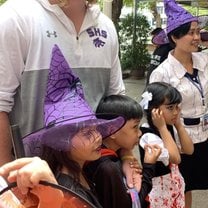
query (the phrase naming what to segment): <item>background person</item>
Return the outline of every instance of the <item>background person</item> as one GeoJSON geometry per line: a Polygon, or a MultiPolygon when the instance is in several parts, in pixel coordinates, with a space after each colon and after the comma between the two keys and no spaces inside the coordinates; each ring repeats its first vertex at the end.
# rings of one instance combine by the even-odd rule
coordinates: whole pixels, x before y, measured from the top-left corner
{"type": "Polygon", "coordinates": [[[164,207],[171,208],[169,207],[185,208],[185,195],[184,197],[185,185],[184,180],[179,170],[178,165],[180,162],[180,153],[192,155],[194,149],[193,144],[191,139],[188,135],[180,119],[180,104],[182,100],[181,95],[177,89],[166,83],[162,82],[154,82],[147,86],[142,96],[143,98],[141,102],[145,112],[147,122],[141,126],[142,134],[140,141],[140,151],[143,159],[144,151],[143,149],[145,144],[158,144],[162,148],[162,152],[156,163],[155,176],[152,180],[153,186],[151,191],[148,196],[150,203],[149,207],[152,208],[164,207]],[[176,144],[176,138],[178,138],[178,144],[176,144]]]}
{"type": "Polygon", "coordinates": [[[13,159],[11,152],[10,126],[18,125],[20,132],[20,138],[44,126],[43,111],[43,106],[46,84],[51,57],[51,52],[55,43],[59,46],[73,70],[80,78],[84,88],[87,101],[88,101],[94,110],[98,103],[103,96],[111,94],[121,94],[125,92],[118,54],[118,40],[115,28],[111,20],[102,13],[97,5],[91,0],[23,0],[7,0],[0,8],[0,26],[1,30],[0,35],[0,72],[1,76],[0,89],[0,165],[13,159]]]}
{"type": "MultiPolygon", "coordinates": [[[[158,44],[154,44],[153,40],[152,42],[155,46],[156,47],[151,56],[150,65],[147,72],[146,80],[146,84],[147,86],[149,82],[149,78],[153,70],[166,59],[170,50],[172,50],[172,48],[170,44],[168,43],[158,44]]],[[[152,38],[153,39],[156,35],[162,31],[162,28],[158,28],[160,27],[156,28],[151,32],[152,38]]]]}
{"type": "Polygon", "coordinates": [[[206,30],[201,30],[200,33],[201,39],[201,43],[200,44],[201,50],[202,52],[206,52],[207,54],[208,50],[208,31],[206,30]]]}
{"type": "Polygon", "coordinates": [[[190,155],[181,154],[181,163],[179,167],[185,181],[186,201],[186,207],[191,208],[191,191],[194,190],[208,189],[208,167],[207,162],[208,154],[207,150],[208,146],[208,129],[205,121],[208,114],[208,76],[207,78],[208,70],[208,55],[202,52],[198,52],[198,46],[200,42],[201,21],[200,17],[195,17],[181,7],[173,0],[165,0],[165,11],[168,18],[167,21],[167,29],[166,29],[168,37],[163,33],[161,33],[156,36],[154,41],[160,43],[168,39],[175,48],[171,51],[170,51],[167,59],[153,71],[150,77],[150,83],[158,81],[166,82],[178,89],[182,96],[181,111],[181,120],[194,144],[194,153],[190,155]]]}
{"type": "Polygon", "coordinates": [[[141,132],[139,129],[139,124],[142,118],[143,113],[141,107],[138,102],[127,96],[123,95],[111,95],[102,99],[99,104],[96,113],[100,114],[98,118],[105,118],[105,114],[110,114],[115,113],[123,116],[126,120],[126,124],[118,131],[104,140],[102,146],[102,157],[96,161],[88,163],[84,170],[90,180],[94,183],[98,198],[101,204],[105,208],[125,208],[138,207],[145,208],[149,206],[146,198],[152,187],[152,178],[154,175],[154,165],[162,150],[156,145],[145,146],[145,155],[142,173],[142,179],[137,172],[133,172],[133,176],[136,188],[139,182],[141,187],[139,190],[132,192],[127,188],[122,170],[121,161],[118,155],[119,150],[123,148],[127,150],[131,151],[136,144],[138,143],[141,132]],[[151,152],[147,151],[151,148],[151,152]]]}

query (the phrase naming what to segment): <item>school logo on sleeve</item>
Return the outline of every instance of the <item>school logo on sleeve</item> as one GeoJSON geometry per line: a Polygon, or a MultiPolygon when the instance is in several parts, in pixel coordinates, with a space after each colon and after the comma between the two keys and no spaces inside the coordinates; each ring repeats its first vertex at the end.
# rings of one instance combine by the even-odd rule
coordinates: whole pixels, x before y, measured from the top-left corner
{"type": "Polygon", "coordinates": [[[95,47],[98,48],[102,47],[104,46],[106,42],[105,42],[107,38],[107,33],[106,31],[99,28],[92,27],[92,28],[87,29],[87,32],[89,36],[92,40],[95,47]]]}

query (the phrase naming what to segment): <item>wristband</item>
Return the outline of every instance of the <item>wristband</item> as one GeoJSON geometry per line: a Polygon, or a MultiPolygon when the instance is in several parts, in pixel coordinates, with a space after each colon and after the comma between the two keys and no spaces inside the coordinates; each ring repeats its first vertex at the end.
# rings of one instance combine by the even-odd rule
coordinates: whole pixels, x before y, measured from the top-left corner
{"type": "Polygon", "coordinates": [[[122,157],[121,158],[122,161],[127,160],[134,160],[136,158],[134,156],[130,155],[126,155],[122,157]]]}

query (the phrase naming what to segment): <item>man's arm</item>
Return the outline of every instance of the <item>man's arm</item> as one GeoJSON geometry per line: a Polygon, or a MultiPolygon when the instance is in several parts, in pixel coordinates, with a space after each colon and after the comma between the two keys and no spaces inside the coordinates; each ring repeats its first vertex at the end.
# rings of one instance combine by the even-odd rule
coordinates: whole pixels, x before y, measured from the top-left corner
{"type": "Polygon", "coordinates": [[[8,115],[6,112],[0,112],[0,166],[1,166],[6,163],[12,161],[13,158],[12,157],[11,151],[12,147],[11,136],[9,120],[8,115]]]}

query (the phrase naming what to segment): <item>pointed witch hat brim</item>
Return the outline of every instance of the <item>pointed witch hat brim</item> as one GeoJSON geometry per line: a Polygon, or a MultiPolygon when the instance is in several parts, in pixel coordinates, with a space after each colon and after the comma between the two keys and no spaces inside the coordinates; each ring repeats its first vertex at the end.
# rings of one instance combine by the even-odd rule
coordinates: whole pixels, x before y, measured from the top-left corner
{"type": "Polygon", "coordinates": [[[69,150],[73,136],[81,130],[88,127],[95,127],[97,131],[101,134],[103,140],[104,139],[115,133],[122,128],[125,124],[125,119],[121,116],[110,114],[115,118],[110,120],[104,119],[99,119],[95,117],[99,114],[92,114],[89,115],[68,119],[62,121],[57,123],[51,124],[23,138],[24,149],[26,156],[39,156],[42,154],[42,150],[43,146],[47,146],[53,149],[60,151],[67,151],[69,150]],[[91,119],[89,118],[91,115],[91,119]],[[82,119],[82,121],[79,120],[82,119]]]}

